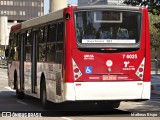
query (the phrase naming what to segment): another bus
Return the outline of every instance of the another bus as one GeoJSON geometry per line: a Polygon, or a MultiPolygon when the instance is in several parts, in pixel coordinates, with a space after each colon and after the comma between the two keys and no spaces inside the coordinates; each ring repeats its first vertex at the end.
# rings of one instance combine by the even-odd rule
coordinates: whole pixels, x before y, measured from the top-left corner
{"type": "Polygon", "coordinates": [[[113,104],[114,107],[118,107],[121,101],[141,101],[150,99],[150,45],[148,11],[146,8],[126,6],[98,5],[93,6],[83,6],[79,7],[75,6],[68,6],[67,8],[33,19],[23,22],[12,27],[11,30],[9,42],[8,71],[8,76],[9,86],[16,90],[17,96],[19,98],[23,98],[25,94],[41,99],[43,107],[46,107],[49,100],[54,103],[77,102],[87,102],[108,103],[113,104]]]}

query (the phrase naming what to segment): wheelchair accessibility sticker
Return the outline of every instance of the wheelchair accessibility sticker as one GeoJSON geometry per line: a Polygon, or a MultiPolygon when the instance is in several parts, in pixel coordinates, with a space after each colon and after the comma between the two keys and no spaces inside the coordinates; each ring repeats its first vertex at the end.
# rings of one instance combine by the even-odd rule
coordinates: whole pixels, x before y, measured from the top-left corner
{"type": "Polygon", "coordinates": [[[92,66],[86,66],[85,69],[85,74],[92,74],[92,66]]]}

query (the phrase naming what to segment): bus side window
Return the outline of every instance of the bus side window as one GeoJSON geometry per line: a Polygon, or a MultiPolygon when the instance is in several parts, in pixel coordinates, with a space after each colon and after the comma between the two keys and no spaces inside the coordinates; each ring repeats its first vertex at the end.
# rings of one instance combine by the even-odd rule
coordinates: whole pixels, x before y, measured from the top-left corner
{"type": "Polygon", "coordinates": [[[63,46],[64,32],[64,24],[65,23],[62,22],[58,23],[58,27],[57,38],[56,53],[56,63],[57,63],[61,64],[62,62],[63,55],[62,57],[63,53],[62,55],[63,46]]]}
{"type": "Polygon", "coordinates": [[[16,35],[16,43],[14,48],[15,52],[15,54],[14,59],[17,60],[19,59],[19,52],[18,54],[19,50],[19,46],[20,42],[19,44],[20,40],[19,41],[20,37],[20,34],[18,32],[16,35]]]}
{"type": "Polygon", "coordinates": [[[12,60],[18,60],[16,56],[17,55],[16,52],[17,44],[18,40],[17,36],[19,35],[17,33],[13,33],[9,35],[11,35],[10,39],[11,38],[9,42],[8,55],[9,59],[12,60]]]}
{"type": "Polygon", "coordinates": [[[32,46],[32,42],[31,44],[32,40],[31,42],[32,38],[32,30],[28,30],[26,36],[25,49],[25,60],[27,61],[31,61],[31,56],[32,46]]]}
{"type": "Polygon", "coordinates": [[[56,37],[57,31],[57,24],[51,24],[50,26],[49,24],[48,34],[47,49],[47,53],[46,51],[47,57],[47,62],[55,62],[55,58],[56,54],[55,55],[56,45],[56,41],[57,35],[56,37]]]}
{"type": "Polygon", "coordinates": [[[13,61],[14,59],[15,53],[15,49],[12,47],[10,52],[10,56],[13,61]]]}
{"type": "Polygon", "coordinates": [[[45,62],[46,60],[46,42],[45,44],[47,37],[47,27],[43,27],[41,28],[40,28],[37,35],[38,35],[38,40],[39,38],[38,45],[38,61],[41,62],[45,62]]]}

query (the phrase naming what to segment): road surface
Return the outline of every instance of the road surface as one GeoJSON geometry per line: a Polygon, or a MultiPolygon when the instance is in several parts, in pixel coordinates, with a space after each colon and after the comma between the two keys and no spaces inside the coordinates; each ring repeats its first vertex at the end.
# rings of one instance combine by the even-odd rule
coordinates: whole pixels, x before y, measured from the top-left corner
{"type": "MultiPolygon", "coordinates": [[[[151,99],[147,101],[139,102],[121,102],[120,108],[116,109],[109,109],[107,106],[103,105],[91,104],[93,105],[86,105],[82,104],[78,105],[69,105],[63,106],[59,109],[51,104],[51,106],[49,110],[43,110],[40,103],[40,100],[27,96],[23,99],[16,99],[16,95],[14,91],[9,88],[7,84],[7,70],[2,68],[2,70],[0,67],[0,76],[1,74],[0,81],[0,116],[3,116],[3,120],[4,119],[8,120],[9,119],[6,114],[12,114],[12,120],[17,119],[17,118],[22,119],[21,116],[26,117],[31,117],[31,119],[38,119],[33,117],[39,117],[38,120],[51,119],[58,120],[104,120],[108,119],[113,120],[119,119],[117,120],[133,120],[151,120],[151,119],[155,120],[159,120],[160,118],[160,95],[156,93],[152,93],[151,95],[151,99]],[[52,117],[50,118],[45,118],[47,117],[52,117]]],[[[158,92],[159,88],[157,85],[159,82],[160,77],[158,76],[152,76],[152,84],[157,84],[155,88],[158,92]]]]}

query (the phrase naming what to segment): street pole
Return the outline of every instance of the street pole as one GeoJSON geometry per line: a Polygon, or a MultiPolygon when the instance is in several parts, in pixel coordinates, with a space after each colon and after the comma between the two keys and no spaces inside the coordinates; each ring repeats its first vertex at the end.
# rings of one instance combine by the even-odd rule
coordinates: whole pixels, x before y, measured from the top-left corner
{"type": "Polygon", "coordinates": [[[5,41],[5,51],[6,49],[6,28],[5,21],[6,13],[3,14],[4,18],[4,31],[5,39],[4,37],[5,41]]]}
{"type": "Polygon", "coordinates": [[[0,44],[4,47],[0,49],[1,54],[4,54],[4,52],[6,48],[7,43],[8,29],[7,31],[8,27],[7,28],[8,24],[7,26],[8,19],[6,15],[6,13],[5,13],[1,16],[0,17],[0,41],[1,39],[0,44]]]}
{"type": "Polygon", "coordinates": [[[41,12],[40,16],[42,16],[42,1],[44,0],[41,0],[40,6],[40,10],[41,12]]]}
{"type": "Polygon", "coordinates": [[[50,0],[50,12],[53,12],[64,8],[67,7],[67,0],[50,0]]]}

